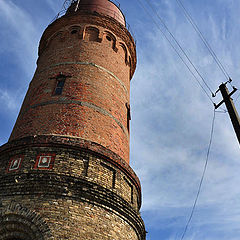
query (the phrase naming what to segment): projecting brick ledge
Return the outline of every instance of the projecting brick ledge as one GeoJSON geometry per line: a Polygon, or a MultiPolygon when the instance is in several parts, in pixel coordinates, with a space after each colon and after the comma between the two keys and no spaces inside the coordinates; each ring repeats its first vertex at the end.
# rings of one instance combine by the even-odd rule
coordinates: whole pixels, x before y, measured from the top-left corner
{"type": "Polygon", "coordinates": [[[15,150],[16,149],[20,149],[27,146],[30,147],[56,147],[56,146],[64,148],[70,148],[79,150],[92,153],[104,159],[114,165],[126,174],[133,182],[137,190],[140,197],[140,207],[141,205],[141,187],[139,179],[136,174],[128,164],[121,158],[119,156],[108,149],[96,143],[85,140],[80,138],[76,138],[64,136],[47,135],[41,136],[31,136],[11,141],[5,144],[0,147],[0,155],[6,152],[15,150]]]}
{"type": "Polygon", "coordinates": [[[65,15],[57,20],[50,24],[43,34],[43,35],[40,42],[39,49],[39,54],[41,53],[44,48],[44,41],[53,35],[56,29],[62,28],[67,25],[72,24],[72,25],[76,24],[80,22],[82,23],[93,24],[97,26],[100,26],[105,28],[108,29],[114,33],[126,43],[127,47],[128,48],[132,59],[131,68],[131,77],[132,77],[135,71],[137,62],[136,51],[136,47],[135,42],[129,31],[127,30],[125,26],[120,23],[115,19],[111,17],[97,12],[85,11],[80,11],[69,15],[65,15]]]}

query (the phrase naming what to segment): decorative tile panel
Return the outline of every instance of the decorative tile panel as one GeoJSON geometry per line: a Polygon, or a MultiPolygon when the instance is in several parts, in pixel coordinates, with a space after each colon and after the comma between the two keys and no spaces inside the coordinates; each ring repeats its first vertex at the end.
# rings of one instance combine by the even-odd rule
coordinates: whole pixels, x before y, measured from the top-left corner
{"type": "Polygon", "coordinates": [[[23,158],[23,156],[16,156],[10,159],[8,167],[7,172],[11,172],[18,171],[20,169],[23,158]]]}
{"type": "Polygon", "coordinates": [[[34,167],[34,169],[45,170],[49,170],[53,168],[55,158],[55,154],[49,153],[42,153],[44,154],[39,154],[37,157],[34,167]]]}

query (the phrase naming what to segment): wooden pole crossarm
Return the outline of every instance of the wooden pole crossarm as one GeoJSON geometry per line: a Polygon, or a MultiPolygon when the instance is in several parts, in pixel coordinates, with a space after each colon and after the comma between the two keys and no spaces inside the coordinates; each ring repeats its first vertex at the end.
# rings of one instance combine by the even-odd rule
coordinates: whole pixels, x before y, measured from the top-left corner
{"type": "Polygon", "coordinates": [[[214,102],[214,105],[215,109],[216,109],[221,106],[224,102],[224,100],[222,100],[219,104],[215,104],[214,102]]]}
{"type": "Polygon", "coordinates": [[[215,109],[216,109],[223,103],[225,103],[227,109],[232,123],[234,129],[239,143],[240,145],[240,121],[239,116],[232,99],[231,96],[233,94],[238,90],[234,87],[233,86],[233,90],[230,94],[228,91],[228,87],[227,89],[226,84],[221,84],[219,87],[219,89],[222,95],[223,99],[218,105],[215,105],[215,109]]]}
{"type": "MultiPolygon", "coordinates": [[[[216,109],[222,105],[225,101],[224,98],[219,104],[215,104],[214,102],[215,109],[216,109]]],[[[229,97],[235,93],[238,89],[234,87],[233,86],[233,91],[228,95],[229,97]]],[[[221,84],[217,92],[219,91],[221,86],[224,86],[225,88],[225,84],[221,84]]]]}

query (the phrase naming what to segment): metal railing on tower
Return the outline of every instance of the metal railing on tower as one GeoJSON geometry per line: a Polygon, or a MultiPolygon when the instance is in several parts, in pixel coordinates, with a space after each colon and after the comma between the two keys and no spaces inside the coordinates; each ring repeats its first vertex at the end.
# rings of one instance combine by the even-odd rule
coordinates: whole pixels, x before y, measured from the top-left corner
{"type": "MultiPolygon", "coordinates": [[[[76,3],[75,11],[80,10],[85,11],[83,10],[87,10],[87,7],[83,5],[82,4],[80,9],[80,4],[81,0],[65,0],[63,4],[62,8],[58,13],[53,19],[50,23],[50,24],[52,23],[59,18],[65,15],[71,5],[76,3]]],[[[113,15],[115,19],[120,20],[121,23],[122,17],[119,13],[117,13],[111,9],[107,9],[106,7],[102,7],[96,4],[90,4],[95,7],[96,11],[98,10],[102,10],[104,9],[107,14],[108,12],[110,16],[113,15]]],[[[123,15],[125,22],[125,26],[131,34],[133,37],[136,45],[136,39],[133,31],[132,30],[130,25],[126,20],[123,13],[123,15]]],[[[107,1],[111,2],[117,6],[122,13],[122,11],[120,7],[120,2],[119,2],[116,0],[109,0],[107,1]]]]}

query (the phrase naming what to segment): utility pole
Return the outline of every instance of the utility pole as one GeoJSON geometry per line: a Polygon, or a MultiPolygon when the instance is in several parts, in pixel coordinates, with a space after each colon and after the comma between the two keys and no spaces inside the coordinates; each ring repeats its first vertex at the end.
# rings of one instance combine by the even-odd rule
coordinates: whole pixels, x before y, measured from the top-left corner
{"type": "Polygon", "coordinates": [[[222,105],[224,102],[225,104],[227,109],[232,123],[237,137],[240,145],[240,121],[239,116],[236,109],[232,99],[231,96],[238,90],[234,87],[233,86],[233,90],[230,94],[229,92],[225,82],[223,83],[219,86],[219,90],[216,92],[220,91],[222,95],[223,99],[218,105],[214,104],[215,108],[216,109],[222,105]]]}

